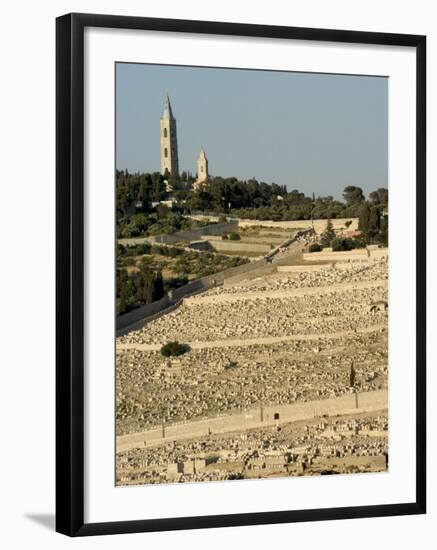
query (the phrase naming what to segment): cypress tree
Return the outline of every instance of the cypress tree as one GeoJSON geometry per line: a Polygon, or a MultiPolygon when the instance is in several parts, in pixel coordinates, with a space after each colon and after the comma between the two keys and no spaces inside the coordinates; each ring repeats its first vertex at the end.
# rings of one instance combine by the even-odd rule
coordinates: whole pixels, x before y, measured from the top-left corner
{"type": "Polygon", "coordinates": [[[370,209],[369,219],[368,232],[370,238],[373,239],[378,233],[380,229],[380,212],[379,207],[375,206],[370,209]]]}
{"type": "Polygon", "coordinates": [[[335,239],[335,233],[331,219],[327,219],[327,224],[325,229],[321,235],[321,245],[324,247],[330,246],[332,241],[335,239]]]}
{"type": "Polygon", "coordinates": [[[360,208],[359,211],[359,230],[363,232],[366,236],[368,234],[369,230],[370,215],[370,211],[369,206],[367,202],[364,202],[360,208]]]}
{"type": "Polygon", "coordinates": [[[144,280],[143,291],[143,300],[146,305],[154,301],[154,273],[149,270],[145,271],[143,276],[144,280]]]}
{"type": "Polygon", "coordinates": [[[121,315],[125,313],[127,309],[127,295],[126,297],[127,292],[127,288],[126,284],[122,284],[120,293],[120,297],[118,303],[118,314],[121,315]]]}
{"type": "Polygon", "coordinates": [[[164,285],[161,271],[157,271],[154,276],[153,285],[153,301],[158,300],[163,297],[164,293],[164,285]]]}
{"type": "Polygon", "coordinates": [[[353,363],[351,365],[349,378],[350,386],[351,387],[353,388],[355,384],[356,373],[354,368],[353,363]]]}
{"type": "Polygon", "coordinates": [[[380,220],[380,228],[379,239],[381,243],[385,246],[388,246],[388,216],[382,216],[380,220]]]}

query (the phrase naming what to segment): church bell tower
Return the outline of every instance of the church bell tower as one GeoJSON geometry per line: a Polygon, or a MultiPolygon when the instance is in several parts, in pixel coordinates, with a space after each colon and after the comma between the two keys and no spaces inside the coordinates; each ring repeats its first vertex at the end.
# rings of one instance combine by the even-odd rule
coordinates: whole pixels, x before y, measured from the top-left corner
{"type": "Polygon", "coordinates": [[[161,132],[160,143],[161,173],[163,175],[167,172],[173,176],[177,176],[179,173],[178,157],[176,119],[174,118],[169,97],[167,93],[164,104],[164,110],[160,122],[160,128],[161,132]]]}
{"type": "Polygon", "coordinates": [[[208,180],[208,160],[204,150],[202,146],[199,156],[197,164],[197,179],[194,185],[194,188],[197,189],[204,183],[208,180]]]}

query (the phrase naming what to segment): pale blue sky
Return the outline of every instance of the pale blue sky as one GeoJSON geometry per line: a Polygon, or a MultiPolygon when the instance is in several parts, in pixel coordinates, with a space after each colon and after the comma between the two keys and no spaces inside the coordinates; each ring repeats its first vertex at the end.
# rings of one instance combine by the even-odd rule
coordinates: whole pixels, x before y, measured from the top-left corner
{"type": "Polygon", "coordinates": [[[387,187],[388,155],[388,79],[379,77],[223,69],[118,63],[116,67],[116,122],[117,126],[116,167],[132,171],[160,171],[160,122],[166,91],[170,96],[173,112],[177,120],[179,163],[180,170],[195,172],[201,144],[207,153],[210,174],[224,177],[235,176],[242,180],[254,177],[261,181],[285,184],[289,190],[297,189],[308,194],[340,196],[346,185],[360,185],[366,194],[379,187],[387,187]]]}

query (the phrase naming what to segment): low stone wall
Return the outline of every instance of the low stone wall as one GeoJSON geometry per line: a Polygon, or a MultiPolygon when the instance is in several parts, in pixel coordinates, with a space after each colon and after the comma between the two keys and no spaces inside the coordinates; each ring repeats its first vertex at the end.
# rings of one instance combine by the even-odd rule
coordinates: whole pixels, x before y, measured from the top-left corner
{"type": "MultiPolygon", "coordinates": [[[[238,227],[249,227],[254,226],[269,227],[273,229],[307,230],[313,227],[315,232],[319,234],[325,230],[327,223],[327,219],[317,219],[312,221],[308,220],[280,221],[266,220],[238,219],[238,227]]],[[[345,231],[352,231],[358,229],[358,218],[339,218],[339,219],[331,219],[334,230],[338,232],[345,231]],[[347,228],[346,226],[346,222],[351,222],[347,228]]]]}
{"type": "Polygon", "coordinates": [[[200,240],[196,241],[192,241],[188,244],[187,248],[191,250],[206,251],[210,250],[212,248],[210,243],[209,240],[200,240]]]}
{"type": "Polygon", "coordinates": [[[315,261],[345,261],[358,261],[363,260],[367,261],[369,257],[369,254],[366,248],[360,249],[356,249],[349,251],[345,251],[333,252],[331,248],[327,248],[320,252],[306,253],[303,254],[303,259],[310,262],[315,261]]]}
{"type": "Polygon", "coordinates": [[[371,247],[356,249],[348,251],[341,251],[335,252],[330,248],[323,249],[321,252],[305,253],[303,255],[303,259],[310,262],[315,261],[323,261],[330,262],[334,261],[347,262],[363,262],[376,261],[388,257],[388,248],[371,247]]]}
{"type": "Polygon", "coordinates": [[[183,286],[173,290],[170,293],[170,297],[172,301],[178,301],[184,297],[188,295],[194,294],[200,291],[206,290],[210,288],[215,285],[215,281],[211,278],[205,278],[195,280],[183,286]]]}
{"type": "Polygon", "coordinates": [[[282,273],[280,272],[292,273],[309,272],[313,272],[320,271],[333,268],[333,264],[325,264],[323,265],[294,265],[286,266],[288,265],[281,266],[277,266],[277,272],[282,273]]]}
{"type": "Polygon", "coordinates": [[[282,243],[287,238],[287,234],[284,234],[284,236],[276,236],[270,237],[262,236],[264,237],[252,236],[240,235],[240,239],[234,241],[231,239],[222,239],[222,236],[209,235],[203,235],[200,239],[210,241],[212,244],[218,241],[222,241],[225,243],[230,242],[234,243],[257,244],[269,245],[271,244],[278,245],[282,243]]]}
{"type": "Polygon", "coordinates": [[[295,242],[298,237],[308,232],[306,231],[301,231],[296,233],[291,237],[283,241],[272,249],[271,249],[267,255],[268,259],[272,259],[276,256],[282,251],[287,249],[295,242]]]}
{"type": "Polygon", "coordinates": [[[246,271],[242,271],[239,273],[234,273],[226,276],[223,282],[224,285],[232,285],[238,283],[238,282],[247,278],[249,274],[252,279],[257,277],[261,277],[275,272],[276,267],[270,263],[268,263],[263,259],[255,262],[250,262],[251,269],[246,271]]]}
{"type": "Polygon", "coordinates": [[[214,278],[219,284],[224,283],[232,278],[249,274],[256,274],[260,269],[265,268],[269,269],[271,267],[264,258],[235,267],[225,270],[209,277],[214,278]]]}
{"type": "MultiPolygon", "coordinates": [[[[215,434],[259,428],[290,422],[317,418],[323,415],[330,416],[349,414],[360,414],[373,411],[386,410],[388,406],[388,398],[387,389],[355,394],[351,393],[326,399],[305,402],[299,401],[292,403],[277,405],[267,405],[263,407],[263,414],[261,420],[261,408],[257,406],[241,411],[234,411],[214,417],[204,418],[192,421],[167,424],[165,428],[165,438],[162,437],[162,426],[156,426],[146,431],[117,436],[116,445],[118,453],[145,446],[145,440],[147,445],[156,445],[186,438],[192,438],[206,435],[211,432],[215,434]]],[[[383,436],[388,436],[386,431],[383,436]]]]}
{"type": "Polygon", "coordinates": [[[176,243],[182,241],[187,241],[200,240],[203,235],[222,235],[223,233],[235,230],[238,226],[238,220],[232,220],[227,222],[217,223],[184,231],[177,232],[173,234],[150,237],[151,242],[169,244],[176,243]]]}
{"type": "Polygon", "coordinates": [[[164,297],[156,301],[149,304],[144,305],[133,310],[123,315],[117,317],[116,322],[116,330],[118,331],[136,323],[161,311],[169,305],[171,301],[167,294],[164,297]]]}
{"type": "Polygon", "coordinates": [[[377,260],[381,259],[388,258],[388,248],[375,248],[369,250],[371,260],[377,260]]]}
{"type": "MultiPolygon", "coordinates": [[[[318,235],[326,229],[327,219],[315,219],[312,224],[311,220],[293,220],[285,221],[263,220],[250,219],[232,218],[227,218],[231,221],[236,221],[239,227],[264,227],[272,229],[285,230],[289,229],[293,230],[306,229],[306,230],[310,229],[314,226],[314,230],[318,235]]],[[[358,218],[339,218],[337,219],[331,219],[335,231],[354,231],[358,230],[358,218]],[[346,222],[351,222],[347,228],[346,226],[346,222]]],[[[186,216],[196,220],[202,220],[209,219],[212,221],[218,220],[220,218],[214,215],[208,216],[198,214],[186,216]]]]}
{"type": "Polygon", "coordinates": [[[269,244],[261,244],[249,243],[242,241],[223,240],[208,240],[214,250],[218,252],[226,253],[226,251],[233,252],[241,252],[241,256],[245,253],[254,252],[260,255],[268,253],[271,249],[269,244]]]}

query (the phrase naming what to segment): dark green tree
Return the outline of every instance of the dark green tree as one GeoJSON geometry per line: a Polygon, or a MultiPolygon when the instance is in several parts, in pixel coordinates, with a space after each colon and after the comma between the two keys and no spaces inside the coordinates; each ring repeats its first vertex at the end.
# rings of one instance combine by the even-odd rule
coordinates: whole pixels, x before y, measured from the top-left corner
{"type": "Polygon", "coordinates": [[[352,389],[355,386],[356,374],[353,363],[351,365],[349,377],[349,384],[352,389]]]}
{"type": "Polygon", "coordinates": [[[162,276],[162,272],[159,270],[154,274],[153,287],[153,301],[154,301],[158,300],[164,296],[164,284],[162,276]]]}
{"type": "Polygon", "coordinates": [[[370,210],[369,216],[368,237],[370,242],[373,242],[376,236],[380,230],[380,211],[378,206],[372,206],[370,210]]]}
{"type": "Polygon", "coordinates": [[[348,206],[363,202],[365,199],[362,189],[360,187],[352,186],[347,186],[343,192],[343,198],[347,205],[348,206]]]}
{"type": "Polygon", "coordinates": [[[342,237],[340,237],[335,239],[331,242],[332,250],[335,251],[348,251],[353,249],[356,248],[357,243],[354,239],[342,237]]]}
{"type": "Polygon", "coordinates": [[[370,212],[369,203],[365,202],[360,206],[359,212],[358,210],[359,224],[359,230],[363,232],[366,236],[369,230],[370,214],[370,212]]]}
{"type": "Polygon", "coordinates": [[[144,303],[147,304],[154,302],[154,283],[155,277],[153,271],[146,269],[143,272],[143,292],[142,298],[144,303]]]}
{"type": "Polygon", "coordinates": [[[124,314],[127,310],[127,287],[126,285],[122,285],[120,295],[120,297],[118,301],[118,306],[117,311],[118,309],[118,315],[120,315],[124,314]]]}
{"type": "Polygon", "coordinates": [[[388,204],[388,189],[386,188],[378,188],[377,190],[370,193],[369,196],[370,201],[374,204],[380,205],[383,206],[387,206],[388,204]]]}
{"type": "Polygon", "coordinates": [[[158,218],[165,218],[168,214],[170,211],[169,207],[167,205],[163,204],[160,204],[156,206],[156,211],[158,218]]]}
{"type": "Polygon", "coordinates": [[[322,246],[323,247],[327,247],[331,245],[331,243],[335,238],[335,233],[331,219],[328,219],[327,222],[326,227],[322,234],[321,233],[320,242],[322,246]]]}
{"type": "Polygon", "coordinates": [[[381,244],[385,246],[388,246],[388,216],[381,216],[380,224],[380,228],[379,239],[381,244]]]}
{"type": "Polygon", "coordinates": [[[158,172],[154,172],[151,177],[152,181],[152,189],[151,198],[153,201],[157,201],[164,200],[166,196],[166,191],[165,178],[158,172]]]}

